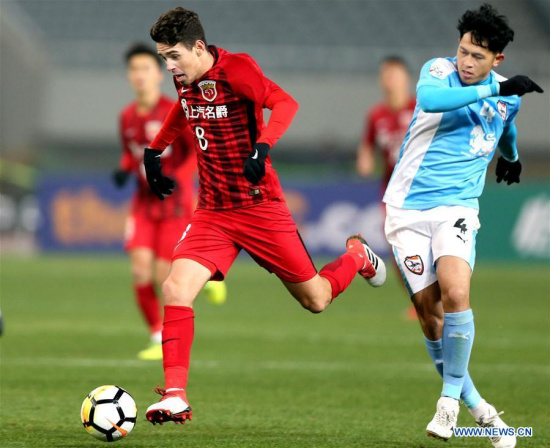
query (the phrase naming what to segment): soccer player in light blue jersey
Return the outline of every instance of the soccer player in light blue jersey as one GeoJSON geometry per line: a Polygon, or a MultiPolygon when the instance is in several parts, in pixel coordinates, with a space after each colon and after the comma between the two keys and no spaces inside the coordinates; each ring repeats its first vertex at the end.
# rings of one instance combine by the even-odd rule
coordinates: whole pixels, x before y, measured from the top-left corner
{"type": "MultiPolygon", "coordinates": [[[[470,281],[475,259],[475,237],[480,226],[478,218],[478,198],[482,192],[488,165],[498,147],[500,154],[496,168],[497,182],[519,183],[521,170],[516,144],[516,128],[514,121],[520,105],[520,96],[533,91],[542,93],[542,89],[525,75],[507,79],[492,71],[504,61],[503,49],[515,36],[505,18],[489,5],[483,5],[480,9],[467,11],[458,22],[460,37],[456,58],[433,58],[423,66],[417,86],[417,105],[384,199],[387,206],[386,233],[418,314],[428,351],[438,371],[443,376],[443,387],[434,418],[427,426],[427,435],[444,440],[451,438],[457,419],[461,399],[480,426],[507,427],[494,407],[481,398],[468,373],[468,365],[475,332],[473,314],[470,305],[470,281]]],[[[499,448],[513,448],[516,443],[515,435],[491,438],[492,445],[499,448]]]]}

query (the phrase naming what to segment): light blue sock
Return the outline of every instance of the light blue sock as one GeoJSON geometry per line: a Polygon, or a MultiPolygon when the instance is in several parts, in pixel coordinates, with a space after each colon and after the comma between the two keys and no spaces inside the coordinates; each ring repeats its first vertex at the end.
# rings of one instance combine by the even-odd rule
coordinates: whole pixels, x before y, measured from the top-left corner
{"type": "Polygon", "coordinates": [[[444,317],[443,338],[442,342],[444,366],[443,373],[443,387],[441,395],[457,399],[460,399],[475,335],[475,330],[473,318],[473,311],[470,309],[462,312],[452,313],[445,313],[444,317]]]}
{"type": "MultiPolygon", "coordinates": [[[[472,380],[467,370],[465,377],[460,397],[467,407],[471,409],[477,407],[481,399],[481,397],[474,385],[472,380]]],[[[443,358],[442,339],[432,341],[424,337],[426,346],[429,354],[439,374],[443,377],[443,368],[444,370],[443,358]]]]}

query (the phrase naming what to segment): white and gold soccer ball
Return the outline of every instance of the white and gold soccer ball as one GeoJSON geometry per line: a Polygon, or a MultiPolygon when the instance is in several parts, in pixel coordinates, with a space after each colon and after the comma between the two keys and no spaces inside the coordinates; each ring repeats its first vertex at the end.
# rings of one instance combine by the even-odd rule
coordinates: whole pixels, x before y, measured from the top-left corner
{"type": "Polygon", "coordinates": [[[81,408],[81,417],[83,425],[90,434],[100,440],[108,442],[116,441],[128,435],[136,425],[137,407],[135,401],[127,391],[120,387],[113,385],[104,385],[95,389],[85,398],[81,408]]]}

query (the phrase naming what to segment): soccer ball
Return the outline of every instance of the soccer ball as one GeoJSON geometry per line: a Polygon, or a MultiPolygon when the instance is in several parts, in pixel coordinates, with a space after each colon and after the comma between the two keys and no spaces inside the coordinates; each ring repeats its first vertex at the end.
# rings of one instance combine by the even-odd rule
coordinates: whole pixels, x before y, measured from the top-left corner
{"type": "Polygon", "coordinates": [[[105,385],[97,388],[90,392],[83,402],[81,409],[81,416],[82,422],[87,431],[93,436],[103,441],[110,442],[116,441],[124,437],[131,432],[136,423],[137,407],[135,401],[127,391],[120,387],[112,385],[105,385]]]}

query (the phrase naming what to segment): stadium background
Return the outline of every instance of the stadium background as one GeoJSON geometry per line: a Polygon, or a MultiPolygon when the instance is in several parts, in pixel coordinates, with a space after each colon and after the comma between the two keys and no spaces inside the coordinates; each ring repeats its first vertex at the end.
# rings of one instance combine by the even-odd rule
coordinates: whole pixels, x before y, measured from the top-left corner
{"type": "MultiPolygon", "coordinates": [[[[120,249],[126,203],[131,190],[115,191],[109,177],[117,163],[119,154],[117,115],[132,98],[122,57],[125,49],[135,41],[149,42],[148,29],[163,11],[179,5],[199,12],[209,42],[235,52],[248,52],[259,62],[266,74],[292,94],[302,106],[293,124],[274,151],[273,159],[308,247],[316,257],[339,253],[345,236],[360,229],[367,233],[378,250],[388,253],[382,236],[377,176],[365,182],[355,175],[354,159],[367,109],[380,98],[377,80],[377,65],[385,55],[401,55],[410,63],[414,80],[422,64],[431,57],[453,55],[456,50],[456,20],[466,10],[482,3],[468,0],[352,1],[237,1],[231,0],[175,1],[1,0],[0,5],[0,137],[1,141],[0,192],[1,307],[6,319],[6,334],[2,340],[2,402],[5,410],[6,387],[17,383],[35,355],[46,372],[52,359],[76,357],[83,362],[66,363],[67,373],[59,380],[58,369],[43,381],[49,384],[79,375],[77,394],[84,394],[114,370],[116,379],[125,376],[113,367],[115,357],[132,357],[120,347],[103,357],[113,335],[130,334],[125,347],[139,346],[143,330],[131,301],[129,266],[120,249]],[[75,346],[59,344],[53,333],[80,338],[84,329],[105,344],[102,351],[91,342],[80,357],[75,346]],[[130,317],[118,334],[111,329],[121,323],[100,313],[114,304],[130,317]],[[71,302],[92,302],[90,313],[98,313],[108,329],[87,325],[85,308],[71,302]],[[24,339],[29,327],[43,345],[24,339]],[[100,377],[81,371],[94,367],[95,356],[100,377]],[[42,314],[52,320],[50,326],[42,323],[42,314]]],[[[533,390],[544,389],[542,405],[550,406],[548,397],[550,269],[550,102],[550,2],[544,0],[500,1],[490,2],[509,18],[517,36],[506,51],[506,61],[498,71],[503,75],[528,74],[546,90],[545,95],[527,95],[517,119],[520,155],[525,169],[520,186],[495,185],[492,163],[481,203],[482,228],[478,240],[480,296],[506,289],[508,295],[496,294],[492,303],[508,310],[507,321],[517,315],[515,290],[531,308],[531,315],[522,316],[534,339],[518,324],[509,339],[520,338],[525,345],[511,345],[510,352],[524,354],[524,371],[511,361],[503,375],[503,386],[519,372],[534,376],[533,390]],[[518,288],[524,277],[534,281],[529,287],[518,288]]],[[[274,279],[266,275],[249,283],[249,276],[258,273],[245,259],[235,265],[229,308],[232,318],[253,306],[260,291],[279,303],[284,293],[274,279]]],[[[245,341],[243,352],[257,358],[259,349],[270,353],[260,370],[278,357],[270,349],[289,340],[261,339],[261,332],[287,314],[270,306],[270,319],[257,310],[258,325],[236,321],[232,326],[245,341]],[[250,342],[258,337],[265,343],[258,348],[250,342]]],[[[381,297],[390,301],[388,305],[367,307],[358,300],[354,309],[380,317],[380,331],[390,327],[406,303],[395,277],[390,277],[390,284],[381,297]]],[[[213,376],[208,363],[220,363],[237,377],[238,370],[215,353],[217,322],[222,327],[228,323],[206,307],[202,311],[212,321],[203,331],[212,338],[212,349],[196,367],[213,376]]],[[[338,332],[338,326],[324,318],[316,331],[297,318],[291,321],[304,328],[307,344],[314,344],[324,327],[338,332]]],[[[426,361],[415,326],[411,328],[417,350],[415,357],[426,361]]],[[[320,364],[298,362],[297,370],[317,371],[320,364]]],[[[280,358],[280,373],[294,369],[288,359],[280,358]]],[[[336,315],[336,322],[348,326],[353,316],[336,315]]],[[[347,358],[328,371],[347,371],[347,358]]],[[[173,97],[172,81],[166,75],[164,91],[173,97]]],[[[496,342],[484,351],[489,366],[496,342]]],[[[362,295],[361,285],[354,285],[350,297],[362,295]]],[[[122,369],[142,368],[122,359],[122,369]]],[[[363,446],[359,439],[335,446],[363,446]]],[[[351,363],[349,368],[369,372],[368,367],[351,363]]],[[[9,446],[27,446],[13,437],[9,446]]],[[[531,446],[548,442],[548,433],[531,446]]],[[[403,355],[398,342],[395,355],[398,360],[403,355]]],[[[362,335],[349,333],[349,344],[362,335]]],[[[376,446],[411,446],[390,442],[376,446]]],[[[70,437],[64,443],[50,446],[72,446],[70,437]]],[[[14,415],[25,415],[25,406],[14,415]]],[[[151,398],[143,391],[144,404],[151,398]]],[[[401,331],[399,320],[394,331],[401,331]]]]}

